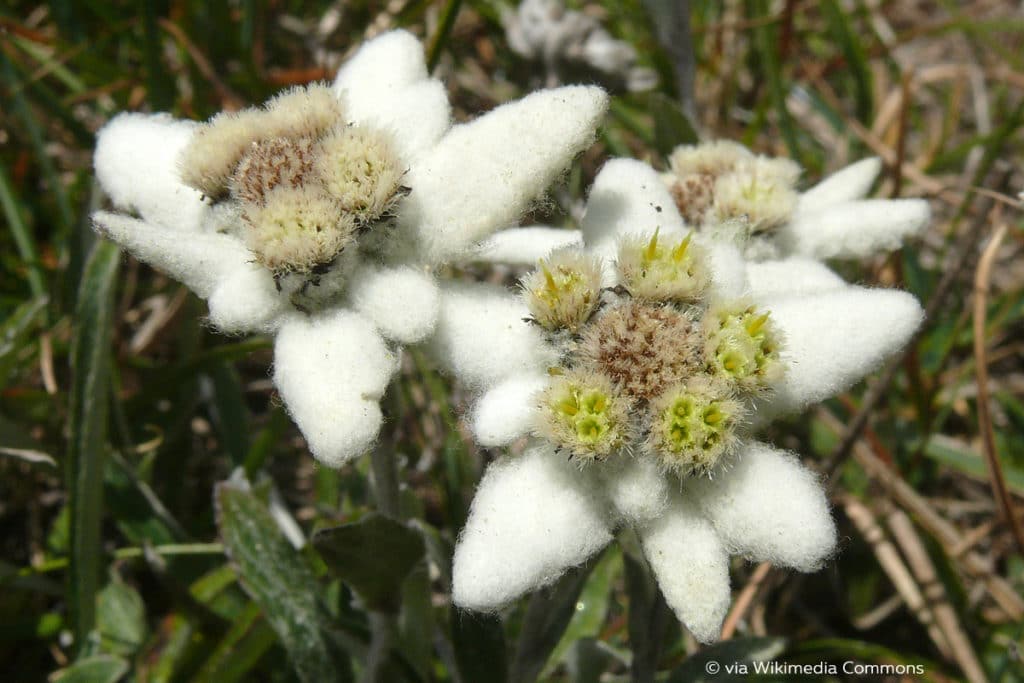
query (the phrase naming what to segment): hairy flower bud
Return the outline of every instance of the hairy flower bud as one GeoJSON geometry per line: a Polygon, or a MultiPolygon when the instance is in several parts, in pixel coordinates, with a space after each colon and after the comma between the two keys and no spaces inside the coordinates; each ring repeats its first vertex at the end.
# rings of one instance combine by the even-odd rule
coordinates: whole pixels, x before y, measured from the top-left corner
{"type": "Polygon", "coordinates": [[[656,453],[665,467],[681,475],[708,474],[735,443],[734,429],[743,414],[742,404],[731,397],[729,385],[723,381],[710,378],[705,375],[696,375],[685,382],[670,388],[651,402],[652,423],[647,442],[649,448],[656,453]]]}
{"type": "Polygon", "coordinates": [[[690,302],[698,300],[702,297],[710,281],[710,276],[706,267],[707,256],[700,245],[692,243],[692,232],[680,239],[660,239],[658,229],[649,240],[633,236],[621,240],[616,264],[622,283],[631,295],[639,299],[669,302],[690,302]]]}
{"type": "Polygon", "coordinates": [[[612,383],[605,375],[590,371],[569,371],[553,378],[540,397],[538,432],[571,455],[584,461],[605,457],[625,443],[628,425],[628,403],[618,396],[612,383]]]}
{"type": "Polygon", "coordinates": [[[575,249],[564,249],[553,252],[547,259],[541,260],[537,269],[525,277],[521,283],[529,310],[534,319],[540,326],[549,331],[567,330],[574,334],[592,316],[599,303],[601,284],[601,269],[599,261],[575,249]]]}

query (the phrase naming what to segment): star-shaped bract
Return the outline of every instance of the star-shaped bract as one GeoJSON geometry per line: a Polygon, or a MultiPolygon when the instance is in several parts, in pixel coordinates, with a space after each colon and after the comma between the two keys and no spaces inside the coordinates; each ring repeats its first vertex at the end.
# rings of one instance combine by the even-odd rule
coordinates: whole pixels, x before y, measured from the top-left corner
{"type": "MultiPolygon", "coordinates": [[[[573,158],[589,144],[606,105],[606,94],[596,87],[570,87],[538,92],[500,107],[468,123],[453,125],[445,86],[426,72],[421,44],[411,34],[397,30],[368,42],[341,69],[333,86],[344,120],[338,129],[383,131],[403,167],[403,194],[389,210],[388,224],[374,250],[352,247],[346,252],[344,278],[312,304],[296,305],[296,291],[281,291],[281,275],[262,264],[238,233],[245,217],[232,202],[217,201],[182,181],[181,159],[201,125],[163,115],[121,114],[100,131],[95,158],[96,175],[119,213],[99,212],[93,216],[95,228],[139,258],[180,281],[209,302],[211,324],[228,333],[266,332],[274,336],[274,382],[317,459],[335,467],[364,452],[376,438],[382,419],[379,401],[397,366],[398,345],[419,342],[432,331],[440,304],[432,267],[459,256],[495,231],[515,224],[522,212],[563,172],[573,158]]],[[[319,269],[304,274],[300,294],[321,286],[319,269]]],[[[338,263],[319,263],[327,280],[338,263]]]]}
{"type": "MultiPolygon", "coordinates": [[[[454,375],[480,392],[471,415],[472,430],[482,446],[501,447],[526,436],[530,439],[524,454],[503,457],[489,467],[478,489],[454,556],[453,596],[457,606],[493,612],[528,591],[542,587],[603,548],[623,525],[633,526],[668,603],[699,640],[715,640],[730,601],[729,556],[734,554],[804,571],[816,570],[835,551],[836,533],[825,496],[816,476],[791,455],[756,440],[752,431],[771,416],[797,411],[852,385],[905,343],[921,320],[921,308],[912,296],[898,291],[852,287],[812,260],[791,271],[789,279],[755,276],[734,247],[705,240],[712,301],[748,300],[767,314],[784,341],[779,355],[786,369],[767,391],[750,398],[751,420],[739,428],[733,454],[707,475],[682,476],[640,453],[617,452],[581,466],[537,433],[538,396],[554,381],[548,370],[561,362],[557,348],[539,325],[523,323],[530,313],[521,297],[497,287],[453,283],[443,286],[438,326],[432,343],[437,356],[454,375]]],[[[639,234],[678,239],[688,232],[657,172],[641,162],[614,159],[603,168],[591,190],[581,230],[586,253],[613,264],[623,237],[639,234]]],[[[550,248],[553,234],[537,231],[538,244],[516,252],[550,248]]],[[[605,269],[605,286],[616,285],[613,269],[605,269]]],[[[483,249],[499,249],[500,236],[483,249]]]]}

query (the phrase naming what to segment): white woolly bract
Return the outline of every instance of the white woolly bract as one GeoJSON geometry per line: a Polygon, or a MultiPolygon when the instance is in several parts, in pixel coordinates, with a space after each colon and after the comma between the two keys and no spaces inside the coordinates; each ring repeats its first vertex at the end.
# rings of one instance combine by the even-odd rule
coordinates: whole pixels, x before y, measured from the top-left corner
{"type": "Polygon", "coordinates": [[[779,237],[792,253],[819,259],[832,258],[854,259],[864,257],[880,251],[890,251],[899,247],[908,238],[918,235],[930,221],[930,209],[926,200],[914,199],[862,200],[838,203],[817,211],[801,211],[780,232],[779,237]]]}
{"type": "Polygon", "coordinates": [[[729,555],[712,526],[697,510],[691,502],[676,494],[665,513],[649,523],[638,528],[644,552],[666,601],[679,619],[701,643],[709,643],[717,640],[731,598],[729,580],[729,555]]]}
{"type": "Polygon", "coordinates": [[[524,210],[554,182],[573,158],[591,143],[595,128],[607,105],[607,95],[598,88],[573,86],[533,93],[522,99],[502,106],[472,122],[453,127],[429,154],[410,170],[406,182],[414,191],[403,203],[399,225],[418,246],[421,256],[428,261],[439,262],[463,253],[473,244],[499,229],[514,224],[524,210]]]}
{"type": "Polygon", "coordinates": [[[612,540],[607,503],[595,494],[587,472],[582,472],[545,445],[536,445],[520,456],[510,456],[490,465],[476,492],[465,527],[461,533],[453,561],[453,602],[458,606],[481,611],[495,611],[526,592],[551,583],[568,568],[580,564],[612,540]]]}
{"type": "Polygon", "coordinates": [[[881,160],[877,157],[871,157],[852,164],[834,173],[801,194],[798,206],[799,212],[812,212],[840,203],[865,197],[870,190],[882,167],[881,160]]]}
{"type": "Polygon", "coordinates": [[[477,401],[473,410],[471,424],[474,436],[482,447],[498,447],[507,445],[531,432],[536,421],[537,397],[549,381],[548,375],[528,374],[507,379],[484,393],[477,401]]]}
{"type": "Polygon", "coordinates": [[[610,263],[614,261],[619,239],[632,234],[651,234],[660,227],[660,235],[667,239],[685,236],[686,229],[670,195],[656,171],[644,162],[626,159],[612,159],[603,166],[591,188],[581,226],[585,243],[589,251],[610,263]]]}
{"type": "Polygon", "coordinates": [[[730,551],[757,562],[769,561],[778,566],[790,567],[807,572],[816,570],[834,553],[837,541],[835,528],[824,492],[815,475],[800,464],[795,456],[759,443],[750,443],[739,450],[730,468],[708,481],[689,481],[684,484],[686,494],[711,521],[716,531],[730,551]]]}
{"type": "Polygon", "coordinates": [[[198,230],[208,210],[200,192],[184,184],[178,174],[177,158],[192,138],[197,125],[190,121],[178,121],[165,114],[152,115],[125,113],[115,117],[97,133],[94,167],[101,186],[118,209],[137,212],[147,222],[172,230],[187,232],[198,230]]]}
{"type": "Polygon", "coordinates": [[[132,253],[135,257],[185,284],[202,298],[208,298],[216,284],[233,272],[245,267],[252,257],[250,253],[240,242],[223,234],[195,232],[181,233],[122,215],[98,211],[92,218],[94,227],[100,234],[118,243],[132,253]]]}
{"type": "Polygon", "coordinates": [[[559,249],[584,246],[581,231],[539,226],[531,226],[520,228],[512,228],[500,231],[482,241],[466,254],[465,260],[515,265],[534,266],[538,260],[547,256],[552,252],[559,249]]]}
{"type": "Polygon", "coordinates": [[[746,271],[750,295],[758,302],[781,297],[810,294],[846,288],[846,283],[842,278],[820,262],[803,257],[791,257],[786,259],[765,261],[747,264],[746,271]]]}
{"type": "Polygon", "coordinates": [[[363,45],[340,69],[333,87],[336,93],[350,106],[395,93],[405,87],[428,78],[422,45],[416,37],[404,30],[395,30],[379,36],[363,45]]]}
{"type": "Polygon", "coordinates": [[[453,283],[442,285],[442,294],[435,336],[430,340],[435,357],[457,378],[471,386],[487,386],[507,377],[528,373],[542,372],[557,362],[557,355],[545,341],[539,328],[524,322],[530,313],[521,298],[499,287],[482,284],[464,284],[453,283]]]}
{"type": "Polygon", "coordinates": [[[291,308],[286,298],[281,296],[269,271],[255,263],[249,263],[248,267],[235,271],[215,286],[208,300],[210,322],[219,330],[228,333],[271,332],[275,330],[278,318],[291,308]]]}
{"type": "Polygon", "coordinates": [[[449,104],[445,87],[440,81],[428,78],[422,47],[417,39],[405,31],[393,31],[368,42],[339,72],[334,89],[344,103],[346,116],[349,121],[358,125],[370,124],[391,134],[403,159],[413,161],[433,147],[451,125],[449,104]]]}
{"type": "Polygon", "coordinates": [[[595,468],[595,474],[602,482],[605,496],[609,499],[621,523],[636,525],[645,523],[663,514],[668,506],[670,494],[673,488],[678,488],[669,479],[654,459],[637,454],[630,455],[624,453],[614,455],[595,468]]]}
{"type": "Polygon", "coordinates": [[[314,456],[327,465],[336,467],[363,453],[375,441],[382,419],[379,401],[391,377],[397,368],[397,361],[371,323],[360,315],[349,311],[339,310],[310,317],[296,313],[282,324],[275,341],[274,380],[292,416],[302,431],[314,456]]]}
{"type": "Polygon", "coordinates": [[[782,357],[787,372],[773,387],[775,394],[759,410],[759,418],[794,412],[845,390],[876,368],[888,357],[904,346],[923,319],[923,311],[914,296],[901,291],[850,287],[845,289],[800,297],[789,297],[763,303],[762,307],[771,313],[771,319],[785,339],[782,357]]]}
{"type": "Polygon", "coordinates": [[[383,336],[407,344],[420,342],[433,330],[440,306],[440,296],[434,279],[424,270],[409,266],[401,267],[390,267],[364,266],[353,274],[349,285],[348,296],[354,308],[373,322],[383,336]]]}

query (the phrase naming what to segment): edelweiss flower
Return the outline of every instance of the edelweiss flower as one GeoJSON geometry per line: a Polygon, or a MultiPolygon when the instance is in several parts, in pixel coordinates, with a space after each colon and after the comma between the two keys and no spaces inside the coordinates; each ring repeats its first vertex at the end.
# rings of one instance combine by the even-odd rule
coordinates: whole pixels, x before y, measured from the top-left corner
{"type": "Polygon", "coordinates": [[[519,215],[589,143],[606,104],[606,95],[598,88],[572,87],[540,92],[497,109],[469,123],[453,126],[444,85],[427,75],[420,43],[407,32],[395,31],[367,43],[341,70],[333,87],[315,86],[287,91],[260,108],[216,116],[205,125],[161,115],[120,114],[100,132],[95,161],[98,178],[117,208],[141,217],[102,212],[93,216],[96,229],[140,258],[186,284],[209,303],[211,324],[228,333],[263,331],[275,335],[274,381],[316,458],[335,466],[363,452],[375,440],[382,418],[378,402],[396,368],[396,349],[387,342],[414,343],[432,331],[438,308],[438,294],[430,270],[496,230],[515,223],[519,215]]]}
{"type": "Polygon", "coordinates": [[[844,168],[800,195],[796,188],[801,170],[792,160],[755,155],[738,143],[719,140],[695,145],[679,146],[669,157],[670,171],[662,176],[688,225],[703,231],[731,233],[740,240],[748,257],[760,259],[794,256],[817,259],[838,258],[861,258],[875,252],[898,248],[904,240],[919,233],[929,221],[930,214],[927,202],[917,199],[864,199],[882,168],[877,158],[863,160],[844,168]]]}
{"type": "MultiPolygon", "coordinates": [[[[472,412],[472,430],[482,446],[499,447],[528,436],[526,453],[504,457],[487,468],[454,554],[454,603],[473,610],[493,611],[528,591],[544,586],[603,548],[623,525],[633,526],[668,603],[699,640],[714,641],[730,601],[729,557],[732,553],[805,571],[815,570],[835,551],[836,533],[824,494],[815,476],[792,455],[753,439],[754,429],[775,414],[797,411],[853,384],[908,340],[923,315],[915,298],[903,292],[850,287],[840,281],[828,291],[806,294],[807,280],[836,277],[820,265],[789,278],[760,277],[764,290],[751,286],[739,250],[688,231],[658,173],[639,161],[611,160],[594,182],[582,226],[583,245],[562,246],[544,257],[537,271],[524,278],[520,295],[484,285],[445,284],[432,348],[450,371],[482,393],[472,412]]],[[[514,238],[492,241],[486,252],[514,257],[549,245],[549,232],[519,233],[514,238]],[[528,234],[538,236],[538,245],[528,246],[528,234]]]]}

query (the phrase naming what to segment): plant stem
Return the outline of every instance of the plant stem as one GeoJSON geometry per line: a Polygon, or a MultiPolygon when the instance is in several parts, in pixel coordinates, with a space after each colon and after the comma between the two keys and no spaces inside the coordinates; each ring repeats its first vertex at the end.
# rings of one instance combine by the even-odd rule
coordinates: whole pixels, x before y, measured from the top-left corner
{"type": "MultiPolygon", "coordinates": [[[[371,468],[375,495],[378,511],[383,515],[396,520],[400,519],[400,497],[394,440],[393,435],[385,430],[371,455],[371,468]]],[[[371,638],[363,679],[364,683],[377,683],[387,680],[387,665],[397,632],[397,615],[400,610],[400,606],[393,612],[372,610],[368,613],[371,638]]],[[[396,602],[402,597],[397,595],[396,602]]]]}

